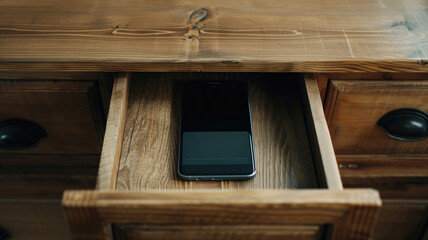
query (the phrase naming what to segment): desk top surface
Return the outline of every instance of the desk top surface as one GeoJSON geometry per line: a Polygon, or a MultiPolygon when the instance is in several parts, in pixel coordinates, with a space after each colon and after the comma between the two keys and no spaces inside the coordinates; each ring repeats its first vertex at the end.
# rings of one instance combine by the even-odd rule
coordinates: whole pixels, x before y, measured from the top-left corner
{"type": "Polygon", "coordinates": [[[70,1],[56,0],[0,0],[0,71],[19,71],[23,69],[31,71],[198,71],[257,71],[280,72],[377,72],[381,71],[418,72],[428,72],[428,0],[422,0],[253,0],[166,0],[162,1],[140,0],[74,0],[70,1]]]}

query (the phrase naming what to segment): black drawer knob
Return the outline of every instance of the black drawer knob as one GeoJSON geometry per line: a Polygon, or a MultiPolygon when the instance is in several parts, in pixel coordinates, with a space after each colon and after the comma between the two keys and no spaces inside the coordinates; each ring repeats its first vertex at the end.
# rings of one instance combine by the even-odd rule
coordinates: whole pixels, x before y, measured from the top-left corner
{"type": "Polygon", "coordinates": [[[11,235],[5,230],[1,228],[0,229],[0,240],[7,240],[11,238],[11,235]]]}
{"type": "Polygon", "coordinates": [[[0,122],[0,149],[11,150],[24,150],[36,147],[39,143],[40,139],[47,136],[46,131],[42,127],[35,123],[27,120],[21,119],[8,119],[0,122]]]}
{"type": "Polygon", "coordinates": [[[422,140],[428,137],[428,114],[418,109],[408,108],[404,108],[400,109],[397,109],[387,113],[383,117],[379,119],[378,124],[384,128],[386,133],[390,138],[402,141],[415,141],[422,140]]]}

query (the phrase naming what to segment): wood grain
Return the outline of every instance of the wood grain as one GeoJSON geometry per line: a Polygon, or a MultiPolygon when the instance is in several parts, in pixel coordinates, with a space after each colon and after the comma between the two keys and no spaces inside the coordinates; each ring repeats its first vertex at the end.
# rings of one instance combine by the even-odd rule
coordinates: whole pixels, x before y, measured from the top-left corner
{"type": "Polygon", "coordinates": [[[131,88],[130,96],[117,181],[117,190],[130,190],[134,191],[151,190],[168,190],[181,189],[185,190],[206,189],[275,189],[298,188],[318,188],[305,127],[297,83],[294,75],[269,74],[271,75],[254,74],[141,74],[135,76],[131,88]],[[189,80],[244,80],[248,81],[256,162],[257,174],[253,180],[245,181],[200,182],[180,180],[177,175],[177,165],[179,118],[179,86],[173,82],[189,80]]]}
{"type": "Polygon", "coordinates": [[[115,240],[125,239],[134,240],[144,239],[159,240],[163,239],[178,240],[189,240],[200,239],[209,240],[228,239],[253,240],[257,239],[270,240],[280,239],[295,240],[309,240],[320,239],[322,232],[320,226],[272,226],[268,225],[262,226],[255,225],[227,226],[222,225],[218,226],[188,226],[184,225],[170,226],[153,226],[130,224],[115,224],[115,240]]]}
{"type": "Polygon", "coordinates": [[[313,75],[311,74],[305,74],[304,78],[304,91],[302,94],[302,100],[304,103],[304,108],[306,112],[306,124],[308,129],[310,142],[312,149],[312,154],[316,168],[319,181],[329,189],[343,189],[337,164],[335,155],[323,109],[323,105],[321,101],[317,83],[313,75]]]}
{"type": "Polygon", "coordinates": [[[71,235],[61,204],[60,200],[34,200],[4,199],[0,199],[0,228],[8,232],[13,240],[26,240],[30,239],[39,240],[55,240],[62,239],[66,240],[71,239],[71,235]]]}
{"type": "Polygon", "coordinates": [[[63,202],[75,239],[85,239],[90,236],[94,239],[107,239],[99,222],[112,223],[131,223],[173,225],[192,225],[196,226],[219,225],[308,225],[339,224],[341,228],[335,228],[332,239],[370,239],[381,202],[377,192],[372,190],[342,190],[338,191],[330,190],[260,190],[258,191],[229,191],[225,192],[209,191],[202,191],[188,192],[184,191],[166,192],[147,192],[143,193],[127,192],[66,191],[63,198],[63,202]]]}
{"type": "Polygon", "coordinates": [[[393,110],[401,108],[415,108],[423,111],[428,112],[428,81],[397,81],[353,80],[331,80],[328,89],[327,98],[325,104],[325,112],[333,142],[337,154],[419,154],[428,154],[428,139],[414,142],[407,142],[399,141],[389,138],[385,133],[383,128],[377,125],[377,121],[385,114],[393,110]]]}
{"type": "Polygon", "coordinates": [[[128,101],[130,80],[130,73],[120,73],[115,80],[114,88],[112,92],[106,130],[106,133],[104,137],[103,149],[100,162],[97,181],[97,189],[102,190],[110,190],[115,189],[116,185],[117,172],[119,163],[119,159],[121,152],[123,133],[125,122],[127,116],[126,111],[128,105],[128,101]]]}
{"type": "Polygon", "coordinates": [[[88,2],[84,0],[68,1],[51,0],[37,1],[23,0],[11,2],[4,0],[0,2],[0,71],[19,71],[23,69],[36,71],[225,71],[322,72],[383,71],[428,72],[427,24],[428,18],[426,12],[427,2],[418,0],[402,0],[380,1],[365,0],[357,1],[329,1],[306,0],[274,1],[242,0],[233,2],[222,0],[191,0],[187,1],[169,0],[159,3],[146,0],[117,1],[111,0],[106,1],[98,0],[88,2]],[[200,21],[189,19],[191,13],[200,8],[208,9],[208,16],[200,21]]]}
{"type": "MultiPolygon", "coordinates": [[[[104,118],[98,93],[98,89],[95,81],[72,81],[48,80],[44,81],[40,80],[35,81],[31,80],[0,80],[0,121],[15,118],[25,119],[39,124],[47,132],[47,137],[42,139],[37,147],[20,152],[24,153],[43,154],[49,153],[60,154],[68,153],[71,154],[77,153],[84,154],[99,154],[101,150],[102,135],[104,131],[104,118]]],[[[10,153],[10,151],[0,150],[0,154],[10,153]]]]}

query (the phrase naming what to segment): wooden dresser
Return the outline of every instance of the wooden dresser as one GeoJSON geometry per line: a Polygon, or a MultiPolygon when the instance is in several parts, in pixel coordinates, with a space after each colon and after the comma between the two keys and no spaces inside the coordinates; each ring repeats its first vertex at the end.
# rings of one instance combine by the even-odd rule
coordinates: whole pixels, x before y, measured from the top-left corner
{"type": "Polygon", "coordinates": [[[153,1],[143,0],[114,1],[0,0],[0,160],[0,238],[21,239],[374,239],[428,239],[428,93],[428,0],[371,0],[349,1],[291,0],[287,1],[265,0],[210,1],[178,0],[153,1]],[[248,81],[258,175],[251,181],[188,182],[179,180],[176,174],[180,93],[175,85],[182,80],[219,80],[248,81]]]}

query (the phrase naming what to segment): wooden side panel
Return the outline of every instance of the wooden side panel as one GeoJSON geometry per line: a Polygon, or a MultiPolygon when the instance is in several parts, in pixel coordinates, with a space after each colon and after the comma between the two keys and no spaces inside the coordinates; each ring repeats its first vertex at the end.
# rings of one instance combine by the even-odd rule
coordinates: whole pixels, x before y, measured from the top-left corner
{"type": "Polygon", "coordinates": [[[294,75],[271,74],[148,74],[134,75],[135,80],[132,84],[122,147],[118,177],[117,189],[138,191],[145,190],[155,190],[236,189],[275,189],[298,188],[317,188],[318,184],[315,175],[301,104],[299,87],[294,75]],[[251,181],[196,182],[182,181],[177,177],[177,164],[179,120],[179,86],[174,82],[193,80],[243,80],[248,81],[250,102],[255,149],[257,176],[251,181]]]}
{"type": "Polygon", "coordinates": [[[268,225],[262,226],[253,225],[227,226],[222,225],[218,226],[183,226],[179,225],[175,226],[158,226],[136,225],[116,225],[116,230],[115,239],[119,239],[138,240],[143,239],[160,240],[164,239],[177,240],[194,240],[198,239],[211,240],[229,240],[233,239],[246,240],[264,239],[262,240],[277,240],[281,239],[294,240],[311,240],[320,239],[322,232],[320,226],[272,226],[268,225]]]}
{"type": "Polygon", "coordinates": [[[328,130],[328,126],[324,114],[317,83],[313,75],[311,74],[306,74],[303,88],[305,90],[302,97],[306,112],[306,124],[308,129],[314,161],[317,170],[319,182],[325,185],[328,189],[343,189],[343,188],[336,160],[335,154],[328,130]]]}
{"type": "Polygon", "coordinates": [[[62,239],[67,240],[71,239],[70,230],[69,230],[65,215],[62,209],[60,200],[34,200],[0,199],[0,228],[8,233],[13,240],[26,240],[30,239],[37,240],[55,240],[62,239]]]}
{"type": "Polygon", "coordinates": [[[127,115],[126,112],[128,105],[130,78],[130,73],[121,73],[116,77],[110,104],[110,108],[108,116],[106,133],[104,139],[103,149],[100,162],[97,181],[97,189],[102,190],[111,190],[115,189],[116,185],[117,173],[122,144],[123,132],[125,121],[127,115]]]}
{"type": "Polygon", "coordinates": [[[381,204],[378,192],[371,190],[343,190],[339,191],[325,190],[272,191],[231,191],[159,192],[135,193],[119,192],[67,191],[64,195],[63,201],[75,239],[84,239],[91,235],[94,239],[104,239],[102,223],[124,223],[159,224],[172,226],[181,225],[203,226],[208,225],[225,225],[230,226],[241,225],[300,225],[340,224],[333,233],[333,239],[370,239],[373,229],[373,223],[377,218],[378,211],[381,204]]]}

